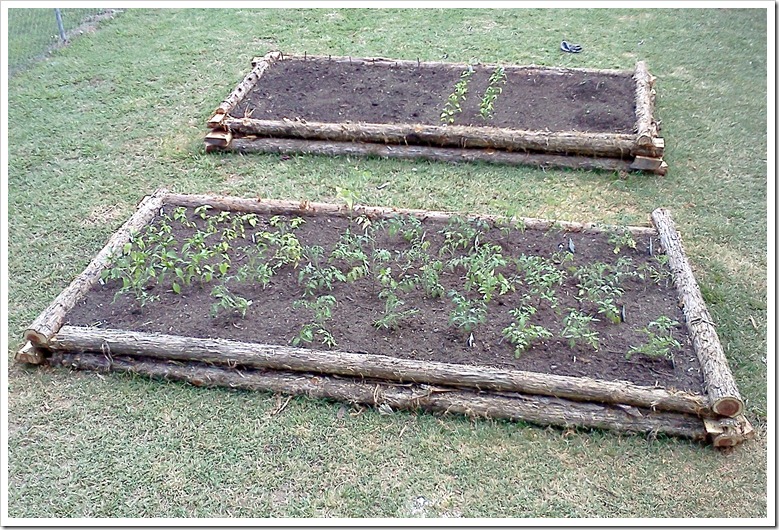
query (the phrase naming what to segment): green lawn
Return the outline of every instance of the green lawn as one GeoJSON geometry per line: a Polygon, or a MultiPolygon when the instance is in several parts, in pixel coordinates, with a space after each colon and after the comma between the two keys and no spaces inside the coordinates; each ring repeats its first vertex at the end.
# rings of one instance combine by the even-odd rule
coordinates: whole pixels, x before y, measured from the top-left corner
{"type": "Polygon", "coordinates": [[[387,10],[129,10],[9,80],[8,236],[8,516],[19,517],[766,517],[767,461],[767,14],[765,9],[387,10]],[[676,439],[647,440],[641,437],[424,414],[342,410],[340,404],[295,397],[280,414],[273,413],[284,399],[273,395],[198,388],[131,377],[23,367],[12,362],[24,328],[86,265],[145,195],[161,185],[186,194],[205,192],[290,199],[337,200],[336,187],[352,189],[367,204],[645,225],[653,208],[664,206],[672,211],[757,433],[756,439],[726,452],[676,439]],[[206,118],[250,68],[250,58],[273,49],[294,53],[348,55],[626,69],[643,59],[657,78],[658,108],[670,171],[666,177],[492,166],[349,158],[205,155],[202,146],[206,118]],[[562,54],[557,46],[564,39],[584,45],[584,54],[562,54]]]}

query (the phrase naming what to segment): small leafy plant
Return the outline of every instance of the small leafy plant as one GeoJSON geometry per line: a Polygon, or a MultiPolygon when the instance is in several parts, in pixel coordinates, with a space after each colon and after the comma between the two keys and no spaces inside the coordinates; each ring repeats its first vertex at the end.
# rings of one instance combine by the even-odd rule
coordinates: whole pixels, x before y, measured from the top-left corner
{"type": "Polygon", "coordinates": [[[321,258],[324,253],[324,248],[317,245],[303,248],[302,254],[308,259],[308,263],[299,270],[298,283],[303,286],[304,296],[312,296],[323,290],[332,291],[335,283],[346,281],[346,276],[338,269],[332,266],[324,266],[321,262],[321,258]]]}
{"type": "Polygon", "coordinates": [[[376,328],[388,330],[397,330],[400,326],[403,320],[418,313],[419,309],[413,309],[401,310],[400,308],[405,305],[405,301],[401,300],[394,292],[390,292],[386,297],[385,302],[385,308],[382,317],[373,323],[376,328]]]}
{"type": "Polygon", "coordinates": [[[338,346],[332,334],[326,327],[327,322],[332,318],[332,310],[336,304],[336,300],[334,296],[330,295],[322,295],[311,301],[303,299],[297,300],[292,304],[295,309],[302,307],[309,309],[313,311],[313,321],[303,325],[297,336],[292,339],[292,346],[298,346],[304,343],[312,343],[318,337],[321,343],[326,346],[332,348],[338,346]]]}
{"type": "Polygon", "coordinates": [[[625,230],[617,231],[610,233],[608,239],[609,243],[613,245],[613,253],[618,255],[623,248],[628,248],[636,250],[637,245],[632,233],[626,229],[625,230]]]}
{"type": "Polygon", "coordinates": [[[535,340],[550,338],[554,335],[550,331],[542,326],[530,324],[528,320],[536,313],[537,309],[532,306],[523,306],[511,310],[510,313],[515,320],[502,330],[502,334],[509,342],[515,346],[515,357],[520,357],[522,353],[526,351],[535,340]]]}
{"type": "Polygon", "coordinates": [[[565,282],[566,272],[558,268],[552,260],[539,256],[522,254],[515,261],[517,270],[520,275],[519,281],[528,287],[528,291],[527,295],[531,297],[537,297],[541,300],[545,300],[552,309],[557,308],[558,302],[556,292],[556,288],[565,282]]]}
{"type": "Polygon", "coordinates": [[[452,93],[450,93],[440,117],[441,122],[450,124],[454,123],[456,115],[462,111],[462,103],[466,98],[469,83],[474,73],[473,67],[469,65],[467,69],[461,73],[460,79],[456,84],[452,93]]]}
{"type": "Polygon", "coordinates": [[[479,238],[488,227],[484,221],[478,220],[471,222],[460,217],[455,216],[450,218],[446,226],[438,232],[444,236],[444,242],[440,249],[439,254],[442,256],[447,253],[451,256],[454,256],[458,250],[469,251],[479,246],[479,238]]]}
{"type": "Polygon", "coordinates": [[[468,334],[472,334],[476,327],[486,321],[486,305],[483,300],[472,300],[467,298],[455,290],[451,290],[448,295],[454,306],[450,314],[449,322],[457,328],[462,330],[468,334]]]}
{"type": "Polygon", "coordinates": [[[490,77],[488,86],[480,101],[480,114],[483,120],[488,120],[493,118],[494,106],[497,97],[501,94],[503,89],[501,85],[505,85],[507,81],[504,67],[498,66],[493,72],[490,77]]]}
{"type": "Polygon", "coordinates": [[[589,346],[597,351],[599,348],[599,337],[596,331],[591,329],[591,323],[599,321],[591,316],[574,309],[569,309],[569,312],[564,319],[563,323],[564,327],[561,333],[561,337],[567,339],[570,349],[575,348],[577,344],[581,343],[589,346]]]}
{"type": "Polygon", "coordinates": [[[575,274],[578,280],[578,290],[577,299],[581,301],[589,301],[597,307],[598,312],[614,323],[620,323],[622,319],[622,312],[617,300],[625,293],[619,284],[622,275],[615,273],[613,267],[603,262],[597,262],[589,265],[580,267],[575,274]]]}
{"type": "Polygon", "coordinates": [[[233,312],[240,314],[241,318],[245,318],[248,308],[252,305],[252,301],[231,292],[226,284],[215,285],[210,294],[217,300],[211,305],[211,316],[216,317],[221,314],[233,312]]]}
{"type": "Polygon", "coordinates": [[[465,290],[476,289],[482,296],[486,304],[491,300],[495,294],[503,295],[513,289],[513,283],[496,269],[507,266],[508,262],[502,255],[502,248],[498,245],[486,243],[478,247],[477,251],[450,261],[450,268],[463,267],[465,271],[465,290]]]}
{"type": "Polygon", "coordinates": [[[632,346],[626,355],[627,360],[635,353],[642,354],[652,358],[665,358],[672,361],[674,356],[674,351],[681,349],[681,345],[672,335],[672,329],[680,323],[665,316],[661,316],[640,330],[649,337],[648,342],[639,346],[632,346]]]}

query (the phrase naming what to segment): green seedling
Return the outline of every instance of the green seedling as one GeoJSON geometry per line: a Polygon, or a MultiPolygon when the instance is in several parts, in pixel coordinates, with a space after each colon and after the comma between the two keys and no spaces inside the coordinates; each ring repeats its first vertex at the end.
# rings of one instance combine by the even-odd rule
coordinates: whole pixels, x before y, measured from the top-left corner
{"type": "Polygon", "coordinates": [[[309,262],[301,268],[298,277],[298,283],[303,286],[304,292],[304,296],[312,296],[323,290],[331,291],[336,282],[346,282],[347,278],[340,270],[332,266],[323,266],[320,262],[324,249],[320,246],[304,247],[303,254],[308,258],[309,262]]]}
{"type": "Polygon", "coordinates": [[[639,331],[647,335],[649,338],[648,342],[639,346],[633,346],[626,354],[627,360],[635,353],[642,354],[652,358],[665,358],[673,362],[674,352],[681,349],[681,345],[672,335],[672,329],[680,323],[665,316],[660,316],[639,331]]]}
{"type": "Polygon", "coordinates": [[[553,260],[538,256],[522,254],[514,261],[519,275],[518,280],[528,287],[528,295],[532,297],[536,297],[547,302],[552,309],[556,308],[558,304],[558,300],[556,294],[556,288],[564,283],[566,277],[566,273],[555,265],[553,260]]]}
{"type": "Polygon", "coordinates": [[[479,239],[489,227],[485,221],[479,219],[472,222],[456,216],[448,221],[447,226],[438,232],[444,236],[444,242],[440,249],[440,255],[448,254],[453,257],[458,250],[468,251],[477,248],[479,243],[479,239]]]}
{"type": "Polygon", "coordinates": [[[297,309],[303,307],[313,311],[313,321],[303,325],[297,336],[292,339],[292,346],[298,346],[304,343],[310,343],[314,341],[315,337],[319,337],[321,343],[330,348],[336,347],[337,344],[332,334],[325,326],[328,321],[332,318],[332,310],[336,304],[336,300],[334,296],[330,295],[323,295],[318,297],[313,301],[303,300],[305,299],[297,300],[293,303],[293,308],[297,309]]]}
{"type": "Polygon", "coordinates": [[[569,308],[569,312],[563,320],[564,327],[561,333],[561,337],[567,339],[570,349],[575,348],[577,344],[582,343],[587,345],[597,351],[599,347],[599,338],[597,332],[591,329],[591,324],[599,321],[591,316],[574,309],[569,308]]]}
{"type": "Polygon", "coordinates": [[[452,93],[450,93],[440,117],[440,121],[444,123],[453,124],[458,113],[462,112],[462,104],[465,100],[468,92],[468,87],[471,79],[475,71],[470,64],[467,69],[461,73],[460,79],[456,84],[452,93]]]}
{"type": "Polygon", "coordinates": [[[457,328],[462,330],[466,333],[471,334],[477,326],[484,323],[486,319],[486,303],[482,300],[470,300],[455,290],[451,290],[448,295],[454,306],[450,314],[449,322],[457,328]]]}
{"type": "Polygon", "coordinates": [[[420,267],[419,282],[426,294],[431,298],[439,298],[443,296],[446,290],[440,282],[440,275],[443,269],[443,262],[436,260],[432,260],[427,262],[420,267]]]}
{"type": "Polygon", "coordinates": [[[480,293],[485,303],[490,302],[495,294],[503,295],[514,289],[514,284],[496,269],[507,266],[508,262],[502,255],[502,248],[498,245],[486,243],[478,247],[476,252],[458,258],[452,259],[448,264],[452,270],[462,266],[465,270],[465,289],[470,291],[474,289],[480,293]]]}
{"type": "Polygon", "coordinates": [[[230,291],[226,284],[217,285],[212,289],[211,294],[216,300],[211,307],[211,316],[215,317],[222,313],[237,312],[243,318],[245,318],[249,306],[252,305],[252,301],[240,296],[236,295],[230,291]]]}
{"type": "Polygon", "coordinates": [[[613,245],[613,253],[618,255],[623,248],[628,248],[636,250],[636,242],[632,234],[629,230],[625,229],[625,230],[610,233],[608,239],[609,243],[613,245]]]}
{"type": "Polygon", "coordinates": [[[530,324],[530,318],[536,313],[537,309],[532,306],[523,306],[509,311],[515,320],[502,330],[502,334],[515,348],[515,357],[520,357],[522,353],[528,349],[534,341],[553,337],[552,333],[542,326],[530,324]]]}
{"type": "Polygon", "coordinates": [[[401,307],[405,305],[404,301],[398,298],[394,292],[389,292],[385,298],[385,308],[382,317],[374,322],[374,326],[379,329],[391,330],[395,330],[399,328],[403,320],[418,313],[418,309],[414,309],[400,310],[401,307]]]}
{"type": "Polygon", "coordinates": [[[501,85],[505,85],[507,81],[504,67],[498,66],[493,72],[489,78],[489,82],[484,94],[481,99],[479,107],[482,119],[486,121],[493,118],[494,106],[497,97],[501,94],[503,89],[501,85]]]}
{"type": "Polygon", "coordinates": [[[620,284],[625,274],[602,261],[577,268],[575,275],[578,280],[577,286],[578,290],[577,299],[581,301],[588,301],[595,304],[599,313],[604,315],[607,319],[614,323],[620,323],[622,319],[618,299],[625,293],[620,284]]]}
{"type": "Polygon", "coordinates": [[[353,190],[349,188],[344,188],[336,186],[335,189],[336,189],[337,197],[341,200],[346,204],[348,210],[351,212],[353,209],[355,202],[359,201],[359,197],[357,193],[353,190]]]}

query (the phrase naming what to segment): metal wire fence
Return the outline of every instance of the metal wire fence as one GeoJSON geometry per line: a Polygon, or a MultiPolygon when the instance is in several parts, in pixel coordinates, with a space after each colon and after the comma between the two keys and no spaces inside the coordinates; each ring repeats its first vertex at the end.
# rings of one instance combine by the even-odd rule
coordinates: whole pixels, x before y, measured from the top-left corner
{"type": "Polygon", "coordinates": [[[102,20],[115,16],[120,11],[113,9],[87,8],[58,9],[30,8],[8,8],[8,39],[9,77],[26,68],[35,61],[44,57],[54,49],[65,44],[71,39],[95,26],[102,20]]]}

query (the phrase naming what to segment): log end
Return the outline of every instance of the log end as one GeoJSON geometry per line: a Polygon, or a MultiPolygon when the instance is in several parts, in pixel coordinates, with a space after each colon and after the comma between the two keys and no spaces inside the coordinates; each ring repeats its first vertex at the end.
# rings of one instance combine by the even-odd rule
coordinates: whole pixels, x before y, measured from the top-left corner
{"type": "Polygon", "coordinates": [[[38,330],[33,328],[29,328],[24,332],[23,339],[34,346],[47,346],[49,338],[45,334],[38,330]]]}
{"type": "Polygon", "coordinates": [[[232,133],[228,131],[229,132],[214,130],[208,133],[205,138],[205,143],[207,147],[210,146],[222,148],[228,148],[232,140],[232,133]]]}
{"type": "Polygon", "coordinates": [[[743,414],[744,408],[743,400],[730,396],[726,396],[718,399],[711,405],[715,413],[728,417],[735,417],[743,414]]]}
{"type": "Polygon", "coordinates": [[[745,416],[741,415],[735,418],[726,418],[718,420],[712,419],[704,419],[704,425],[707,432],[711,439],[713,446],[719,448],[733,447],[744,441],[753,438],[755,433],[751,423],[747,420],[745,416]]]}
{"type": "Polygon", "coordinates": [[[44,350],[34,345],[31,341],[27,341],[25,345],[16,353],[15,358],[16,361],[22,363],[35,365],[39,365],[44,363],[46,356],[44,350]]]}
{"type": "Polygon", "coordinates": [[[226,114],[222,109],[218,109],[212,117],[208,120],[207,125],[210,128],[215,128],[219,126],[226,116],[226,114]]]}

